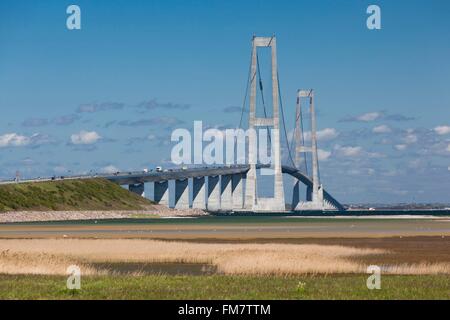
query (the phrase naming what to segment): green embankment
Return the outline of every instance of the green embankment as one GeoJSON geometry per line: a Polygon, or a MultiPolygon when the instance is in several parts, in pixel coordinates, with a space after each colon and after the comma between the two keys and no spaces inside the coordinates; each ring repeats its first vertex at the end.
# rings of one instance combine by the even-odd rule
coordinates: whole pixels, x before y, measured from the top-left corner
{"type": "Polygon", "coordinates": [[[8,211],[55,210],[140,210],[152,204],[152,202],[144,198],[132,193],[116,184],[104,179],[96,178],[97,179],[69,180],[40,182],[0,185],[0,212],[8,211]]]}

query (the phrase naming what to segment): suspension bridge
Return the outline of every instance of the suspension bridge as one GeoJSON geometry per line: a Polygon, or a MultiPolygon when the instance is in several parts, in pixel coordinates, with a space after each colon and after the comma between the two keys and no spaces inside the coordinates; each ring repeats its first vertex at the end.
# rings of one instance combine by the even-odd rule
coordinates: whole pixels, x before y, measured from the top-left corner
{"type": "MultiPolygon", "coordinates": [[[[277,64],[276,37],[254,37],[252,40],[251,58],[245,94],[238,128],[244,128],[244,115],[248,114],[248,129],[256,130],[262,127],[271,129],[268,138],[272,155],[270,164],[253,163],[247,164],[198,167],[145,172],[145,171],[96,175],[127,187],[132,192],[144,196],[145,184],[152,184],[150,199],[160,204],[179,209],[196,208],[210,211],[239,212],[277,212],[310,210],[345,210],[343,206],[329,193],[324,188],[320,180],[316,128],[316,119],[313,90],[298,89],[295,113],[295,123],[291,138],[289,140],[281,94],[277,64]],[[270,52],[271,101],[272,111],[268,110],[265,96],[258,51],[261,48],[268,48],[270,52]],[[259,170],[270,170],[273,181],[273,197],[259,197],[258,187],[259,170]],[[283,174],[287,174],[294,179],[292,196],[287,207],[283,174]],[[305,112],[302,108],[302,100],[308,100],[307,110],[310,121],[310,133],[305,140],[304,124],[305,112]],[[281,138],[285,140],[286,164],[282,164],[281,138]],[[304,197],[300,196],[301,185],[304,185],[305,192],[304,197]],[[169,188],[169,181],[173,186],[169,188]]],[[[249,135],[246,159],[257,159],[258,143],[256,135],[249,135]]],[[[91,176],[79,177],[71,176],[64,179],[76,179],[91,178],[91,176]]]]}
{"type": "MultiPolygon", "coordinates": [[[[153,190],[150,198],[156,202],[179,209],[194,208],[217,211],[283,212],[287,209],[283,173],[294,178],[293,191],[290,206],[290,210],[344,210],[343,206],[323,188],[320,180],[316,128],[316,119],[313,90],[298,90],[295,114],[295,125],[291,140],[288,136],[278,75],[276,37],[253,37],[250,68],[238,127],[243,128],[244,113],[248,112],[248,129],[255,129],[262,127],[273,129],[268,136],[272,153],[272,163],[268,165],[254,163],[246,165],[233,165],[182,169],[163,172],[139,173],[110,176],[106,178],[122,185],[128,185],[130,191],[143,195],[145,182],[153,183],[153,190]],[[270,49],[271,62],[272,106],[271,116],[266,104],[258,51],[261,47],[270,49]],[[273,197],[259,197],[258,192],[258,170],[270,168],[273,178],[273,197]],[[310,117],[310,146],[306,145],[304,130],[302,102],[305,98],[309,101],[308,110],[310,117]],[[280,131],[286,143],[288,165],[282,164],[280,131]],[[169,201],[169,181],[174,181],[172,201],[169,201]],[[302,183],[306,189],[304,200],[300,200],[300,187],[302,183]],[[310,153],[312,172],[308,173],[307,156],[310,153]],[[262,106],[262,116],[258,116],[258,109],[262,106]],[[249,110],[247,110],[247,100],[249,100],[249,110]],[[261,104],[257,101],[258,93],[261,104]]],[[[247,159],[257,158],[257,136],[249,135],[247,159]]]]}

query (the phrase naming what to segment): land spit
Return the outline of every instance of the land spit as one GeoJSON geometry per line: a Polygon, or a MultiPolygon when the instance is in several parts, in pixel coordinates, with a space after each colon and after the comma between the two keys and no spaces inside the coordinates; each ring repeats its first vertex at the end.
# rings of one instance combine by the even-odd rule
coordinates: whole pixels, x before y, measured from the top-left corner
{"type": "Polygon", "coordinates": [[[205,211],[198,209],[186,209],[180,210],[168,208],[160,205],[153,205],[148,210],[105,210],[77,211],[73,210],[63,211],[16,211],[0,212],[0,223],[28,222],[49,221],[62,221],[85,220],[118,219],[133,218],[147,218],[168,217],[199,216],[208,215],[205,211]]]}

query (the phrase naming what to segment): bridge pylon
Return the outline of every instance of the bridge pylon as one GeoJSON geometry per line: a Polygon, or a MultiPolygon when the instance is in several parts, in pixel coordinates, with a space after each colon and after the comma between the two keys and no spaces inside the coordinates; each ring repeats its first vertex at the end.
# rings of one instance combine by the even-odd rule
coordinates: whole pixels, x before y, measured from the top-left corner
{"type": "Polygon", "coordinates": [[[252,50],[250,96],[249,129],[254,130],[258,127],[272,127],[271,141],[272,159],[272,166],[274,178],[274,198],[258,198],[257,189],[257,176],[256,172],[257,152],[257,135],[249,135],[248,160],[249,158],[250,168],[246,176],[246,183],[244,207],[246,210],[257,211],[285,211],[285,200],[282,173],[280,142],[279,119],[279,91],[277,66],[276,37],[253,37],[252,44],[252,50]],[[257,79],[256,75],[258,70],[257,53],[258,47],[271,47],[271,68],[272,90],[272,101],[273,109],[272,118],[258,118],[256,115],[256,105],[257,79]]]}
{"type": "Polygon", "coordinates": [[[297,93],[296,118],[295,127],[295,165],[297,169],[299,169],[303,160],[305,160],[302,155],[305,153],[312,153],[312,186],[308,187],[306,191],[306,201],[299,201],[299,180],[295,181],[294,185],[292,207],[293,210],[313,210],[336,209],[331,204],[324,200],[323,186],[320,184],[317,141],[316,116],[314,102],[314,92],[312,88],[308,90],[298,90],[297,93]],[[311,117],[311,147],[304,146],[303,128],[301,127],[302,119],[301,98],[309,98],[309,110],[311,117]]]}

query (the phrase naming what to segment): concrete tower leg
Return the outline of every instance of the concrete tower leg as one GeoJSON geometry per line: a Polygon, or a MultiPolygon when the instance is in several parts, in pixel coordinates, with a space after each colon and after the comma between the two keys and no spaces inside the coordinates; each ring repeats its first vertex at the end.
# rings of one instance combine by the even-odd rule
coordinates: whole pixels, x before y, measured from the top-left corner
{"type": "MultiPolygon", "coordinates": [[[[295,162],[294,164],[297,170],[300,170],[301,166],[302,159],[303,135],[301,123],[302,123],[301,118],[302,114],[301,109],[301,98],[302,94],[301,90],[298,90],[297,93],[296,109],[295,130],[295,162]]],[[[299,195],[300,182],[295,178],[294,183],[292,201],[292,210],[296,209],[298,205],[300,200],[299,195]]]]}
{"type": "Polygon", "coordinates": [[[183,179],[185,180],[175,180],[175,204],[174,208],[177,209],[185,209],[189,208],[189,196],[188,179],[183,179]]]}
{"type": "Polygon", "coordinates": [[[195,208],[202,209],[206,209],[206,201],[205,203],[206,197],[205,199],[206,194],[205,181],[205,177],[194,177],[193,180],[193,198],[192,207],[195,208]]]}
{"type": "Polygon", "coordinates": [[[272,86],[273,108],[273,134],[272,149],[274,152],[274,159],[273,157],[274,165],[274,205],[273,209],[278,210],[285,211],[285,201],[283,181],[282,171],[281,156],[280,142],[279,119],[279,92],[278,81],[277,60],[276,39],[274,36],[270,41],[272,52],[272,86]]]}
{"type": "Polygon", "coordinates": [[[232,198],[232,190],[231,175],[222,175],[221,178],[221,204],[220,206],[222,211],[231,211],[233,207],[232,198]]]}
{"type": "Polygon", "coordinates": [[[306,193],[306,201],[312,201],[312,186],[307,186],[306,193]]]}
{"type": "Polygon", "coordinates": [[[169,206],[169,198],[168,185],[168,181],[162,181],[160,182],[154,182],[153,195],[153,201],[162,205],[169,206]]]}
{"type": "Polygon", "coordinates": [[[137,184],[129,184],[128,188],[129,190],[130,191],[143,197],[145,197],[145,187],[144,183],[139,183],[137,184]]]}
{"type": "Polygon", "coordinates": [[[324,201],[323,187],[322,184],[320,184],[318,192],[318,202],[323,205],[324,201]]]}
{"type": "Polygon", "coordinates": [[[243,207],[243,191],[242,174],[233,174],[232,177],[232,195],[233,209],[235,210],[244,208],[243,207]]]}
{"type": "Polygon", "coordinates": [[[248,158],[247,160],[250,166],[250,168],[246,175],[245,199],[244,206],[246,210],[252,210],[255,208],[257,201],[256,176],[257,150],[257,135],[253,134],[255,129],[256,109],[256,94],[257,52],[256,38],[254,37],[252,41],[252,52],[251,73],[250,96],[249,125],[249,131],[248,158]]]}
{"type": "Polygon", "coordinates": [[[220,210],[220,191],[219,176],[208,176],[208,193],[207,206],[207,210],[213,211],[217,211],[220,210]]]}
{"type": "Polygon", "coordinates": [[[311,89],[310,97],[310,101],[311,123],[311,132],[312,154],[313,178],[313,182],[312,199],[313,203],[318,203],[319,199],[319,186],[318,165],[317,143],[316,132],[316,125],[315,110],[313,96],[314,98],[313,92],[311,89]]]}
{"type": "Polygon", "coordinates": [[[292,199],[291,209],[294,210],[295,210],[299,202],[299,182],[297,179],[296,182],[294,184],[292,199]]]}

